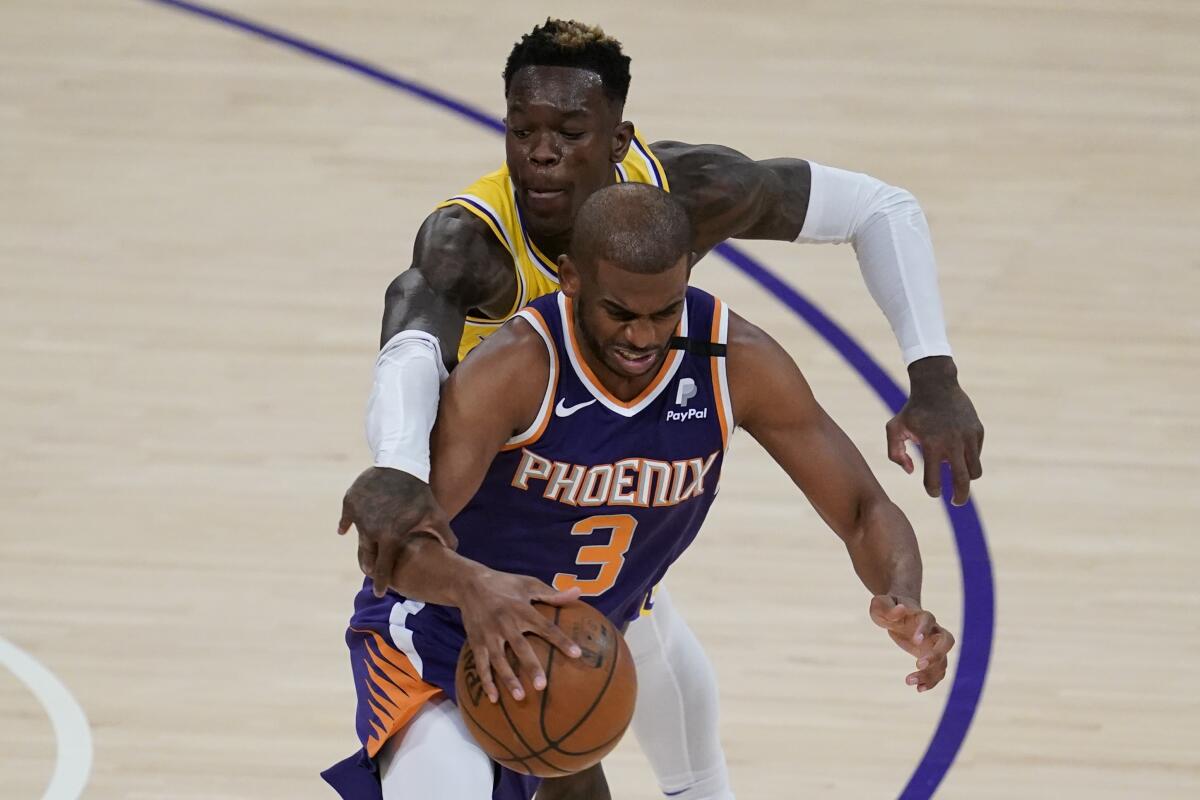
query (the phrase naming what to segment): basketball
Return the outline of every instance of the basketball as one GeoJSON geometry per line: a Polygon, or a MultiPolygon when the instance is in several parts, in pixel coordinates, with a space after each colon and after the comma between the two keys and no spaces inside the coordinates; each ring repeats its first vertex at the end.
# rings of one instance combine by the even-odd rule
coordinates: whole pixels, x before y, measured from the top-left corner
{"type": "MultiPolygon", "coordinates": [[[[583,650],[580,658],[570,658],[539,637],[526,634],[545,671],[548,685],[540,693],[525,683],[525,698],[517,702],[508,691],[501,689],[499,702],[493,704],[484,693],[470,646],[462,647],[455,676],[459,709],[476,742],[493,760],[514,771],[541,777],[557,777],[577,772],[596,764],[616,746],[632,719],[636,695],[636,675],[632,658],[623,637],[607,618],[585,603],[574,602],[561,607],[535,603],[535,608],[562,629],[583,650]]],[[[524,681],[512,652],[507,653],[514,670],[524,681]]]]}

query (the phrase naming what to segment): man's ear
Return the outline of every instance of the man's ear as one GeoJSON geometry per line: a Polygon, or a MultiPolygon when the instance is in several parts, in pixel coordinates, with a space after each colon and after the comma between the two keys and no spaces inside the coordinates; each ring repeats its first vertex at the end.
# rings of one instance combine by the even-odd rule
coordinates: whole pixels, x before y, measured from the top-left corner
{"type": "Polygon", "coordinates": [[[578,294],[581,277],[577,266],[568,254],[563,254],[558,257],[557,263],[559,268],[560,288],[564,295],[573,299],[578,294]]]}
{"type": "Polygon", "coordinates": [[[612,163],[620,163],[625,159],[634,137],[634,126],[632,122],[622,121],[613,130],[610,158],[612,163]]]}

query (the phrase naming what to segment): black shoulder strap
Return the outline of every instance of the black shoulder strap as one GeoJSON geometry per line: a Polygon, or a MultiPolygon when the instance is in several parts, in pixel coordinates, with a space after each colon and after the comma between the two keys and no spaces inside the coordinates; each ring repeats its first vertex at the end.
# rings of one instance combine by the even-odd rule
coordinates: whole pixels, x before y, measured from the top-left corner
{"type": "Polygon", "coordinates": [[[685,351],[689,354],[704,357],[725,357],[727,349],[725,344],[711,342],[679,336],[675,336],[669,342],[669,349],[685,351]]]}

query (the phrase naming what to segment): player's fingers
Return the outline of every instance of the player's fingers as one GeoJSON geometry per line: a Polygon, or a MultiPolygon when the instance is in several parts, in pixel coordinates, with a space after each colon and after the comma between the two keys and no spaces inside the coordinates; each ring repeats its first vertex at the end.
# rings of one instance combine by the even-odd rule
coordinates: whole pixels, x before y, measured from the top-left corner
{"type": "Polygon", "coordinates": [[[942,492],[941,465],[944,455],[943,448],[937,443],[929,443],[923,446],[923,459],[924,485],[927,493],[930,497],[937,498],[941,496],[942,492]]]}
{"type": "Polygon", "coordinates": [[[950,467],[952,478],[953,488],[952,503],[956,506],[965,505],[969,498],[971,476],[970,476],[962,448],[956,448],[949,455],[950,467]]]}
{"type": "Polygon", "coordinates": [[[375,564],[377,549],[376,543],[365,539],[360,534],[357,553],[360,570],[366,575],[371,574],[375,564]]]}
{"type": "Polygon", "coordinates": [[[936,622],[932,614],[926,611],[921,611],[914,616],[910,622],[913,626],[912,630],[911,639],[914,644],[921,644],[933,631],[936,626],[936,622]]]}
{"type": "Polygon", "coordinates": [[[901,466],[907,474],[912,474],[914,470],[914,465],[911,457],[908,453],[906,444],[912,435],[904,428],[897,418],[893,418],[885,427],[889,460],[901,466]]]}
{"type": "Polygon", "coordinates": [[[572,640],[557,626],[538,613],[537,618],[532,624],[529,630],[572,658],[578,658],[581,654],[581,648],[572,640]]]}
{"type": "Polygon", "coordinates": [[[560,606],[578,600],[582,593],[580,588],[574,587],[564,591],[560,591],[536,579],[532,579],[530,590],[530,600],[534,602],[542,602],[551,605],[560,606]]]}
{"type": "Polygon", "coordinates": [[[944,677],[947,669],[947,661],[943,658],[932,661],[923,660],[918,662],[918,666],[925,663],[925,666],[920,668],[906,677],[906,683],[916,687],[919,693],[935,687],[944,677]]]}
{"type": "Polygon", "coordinates": [[[510,634],[493,642],[494,648],[489,646],[489,650],[495,649],[497,655],[491,660],[496,679],[501,684],[505,686],[514,699],[519,701],[524,699],[525,694],[522,684],[514,672],[505,649],[506,640],[511,640],[512,636],[521,636],[519,632],[513,633],[510,630],[510,634]]]}
{"type": "Polygon", "coordinates": [[[375,560],[370,573],[373,583],[373,590],[376,597],[381,598],[386,594],[395,565],[401,549],[400,543],[396,541],[394,537],[388,537],[379,543],[375,560]]]}
{"type": "Polygon", "coordinates": [[[976,441],[968,441],[966,444],[964,454],[967,470],[971,480],[977,480],[982,477],[983,471],[980,456],[980,443],[976,441]]]}
{"type": "Polygon", "coordinates": [[[948,631],[939,627],[935,627],[934,631],[928,638],[926,642],[928,648],[927,652],[932,656],[946,656],[952,649],[955,643],[954,636],[948,631]]]}
{"type": "Polygon", "coordinates": [[[870,602],[869,613],[873,622],[880,627],[889,628],[891,621],[888,615],[897,605],[896,601],[891,597],[887,595],[875,595],[870,602]]]}
{"type": "Polygon", "coordinates": [[[540,661],[526,637],[518,633],[515,637],[509,639],[508,644],[512,648],[521,670],[529,679],[530,683],[536,691],[544,690],[546,683],[546,677],[540,661]]]}
{"type": "Polygon", "coordinates": [[[879,626],[892,631],[902,631],[908,623],[908,619],[914,612],[899,598],[887,595],[878,595],[872,599],[870,612],[873,621],[879,626]]]}
{"type": "Polygon", "coordinates": [[[341,514],[337,528],[338,535],[344,535],[349,529],[353,523],[353,512],[348,495],[343,498],[341,514]]]}
{"type": "Polygon", "coordinates": [[[485,645],[473,644],[472,648],[477,672],[484,692],[492,703],[496,703],[500,698],[495,684],[490,661],[490,651],[485,645]]]}

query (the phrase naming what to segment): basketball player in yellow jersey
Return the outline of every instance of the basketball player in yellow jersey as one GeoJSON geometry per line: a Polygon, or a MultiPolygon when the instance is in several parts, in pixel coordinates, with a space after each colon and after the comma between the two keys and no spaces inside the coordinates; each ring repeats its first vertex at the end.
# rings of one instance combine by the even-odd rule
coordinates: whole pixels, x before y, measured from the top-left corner
{"type": "MultiPolygon", "coordinates": [[[[498,328],[529,301],[558,290],[559,280],[557,263],[538,247],[526,228],[509,168],[505,166],[477,181],[464,191],[439,205],[439,209],[458,207],[469,211],[481,220],[504,247],[511,260],[516,286],[513,301],[506,313],[498,317],[490,317],[468,311],[458,349],[458,360],[462,359],[480,342],[498,328]]],[[[613,165],[613,180],[617,183],[633,182],[651,184],[668,191],[663,166],[635,130],[623,161],[613,165]]]]}
{"type": "MultiPolygon", "coordinates": [[[[911,194],[867,176],[792,158],[755,161],[727,147],[664,142],[647,145],[621,116],[630,81],[629,62],[618,42],[595,27],[549,19],[516,44],[504,69],[507,165],[433,211],[417,233],[412,266],[388,287],[374,387],[368,409],[367,430],[375,461],[346,492],[339,532],[358,527],[360,565],[382,595],[410,536],[445,521],[429,490],[429,440],[442,381],[457,361],[526,302],[557,287],[556,259],[566,251],[577,210],[591,193],[622,180],[654,182],[683,202],[694,228],[693,250],[698,257],[728,238],[853,244],[865,282],[892,325],[909,369],[910,401],[887,425],[889,457],[911,473],[914,468],[905,441],[917,441],[924,450],[926,490],[941,495],[940,465],[950,463],[956,504],[966,502],[971,480],[979,477],[983,431],[969,397],[961,390],[945,333],[932,248],[924,215],[911,194]]],[[[665,794],[685,800],[733,798],[718,738],[715,677],[694,636],[660,591],[653,612],[632,624],[627,635],[638,661],[639,699],[634,729],[665,794]]],[[[601,800],[609,796],[599,770],[545,785],[538,799],[601,800]]],[[[632,364],[645,354],[622,353],[632,364]]]]}

